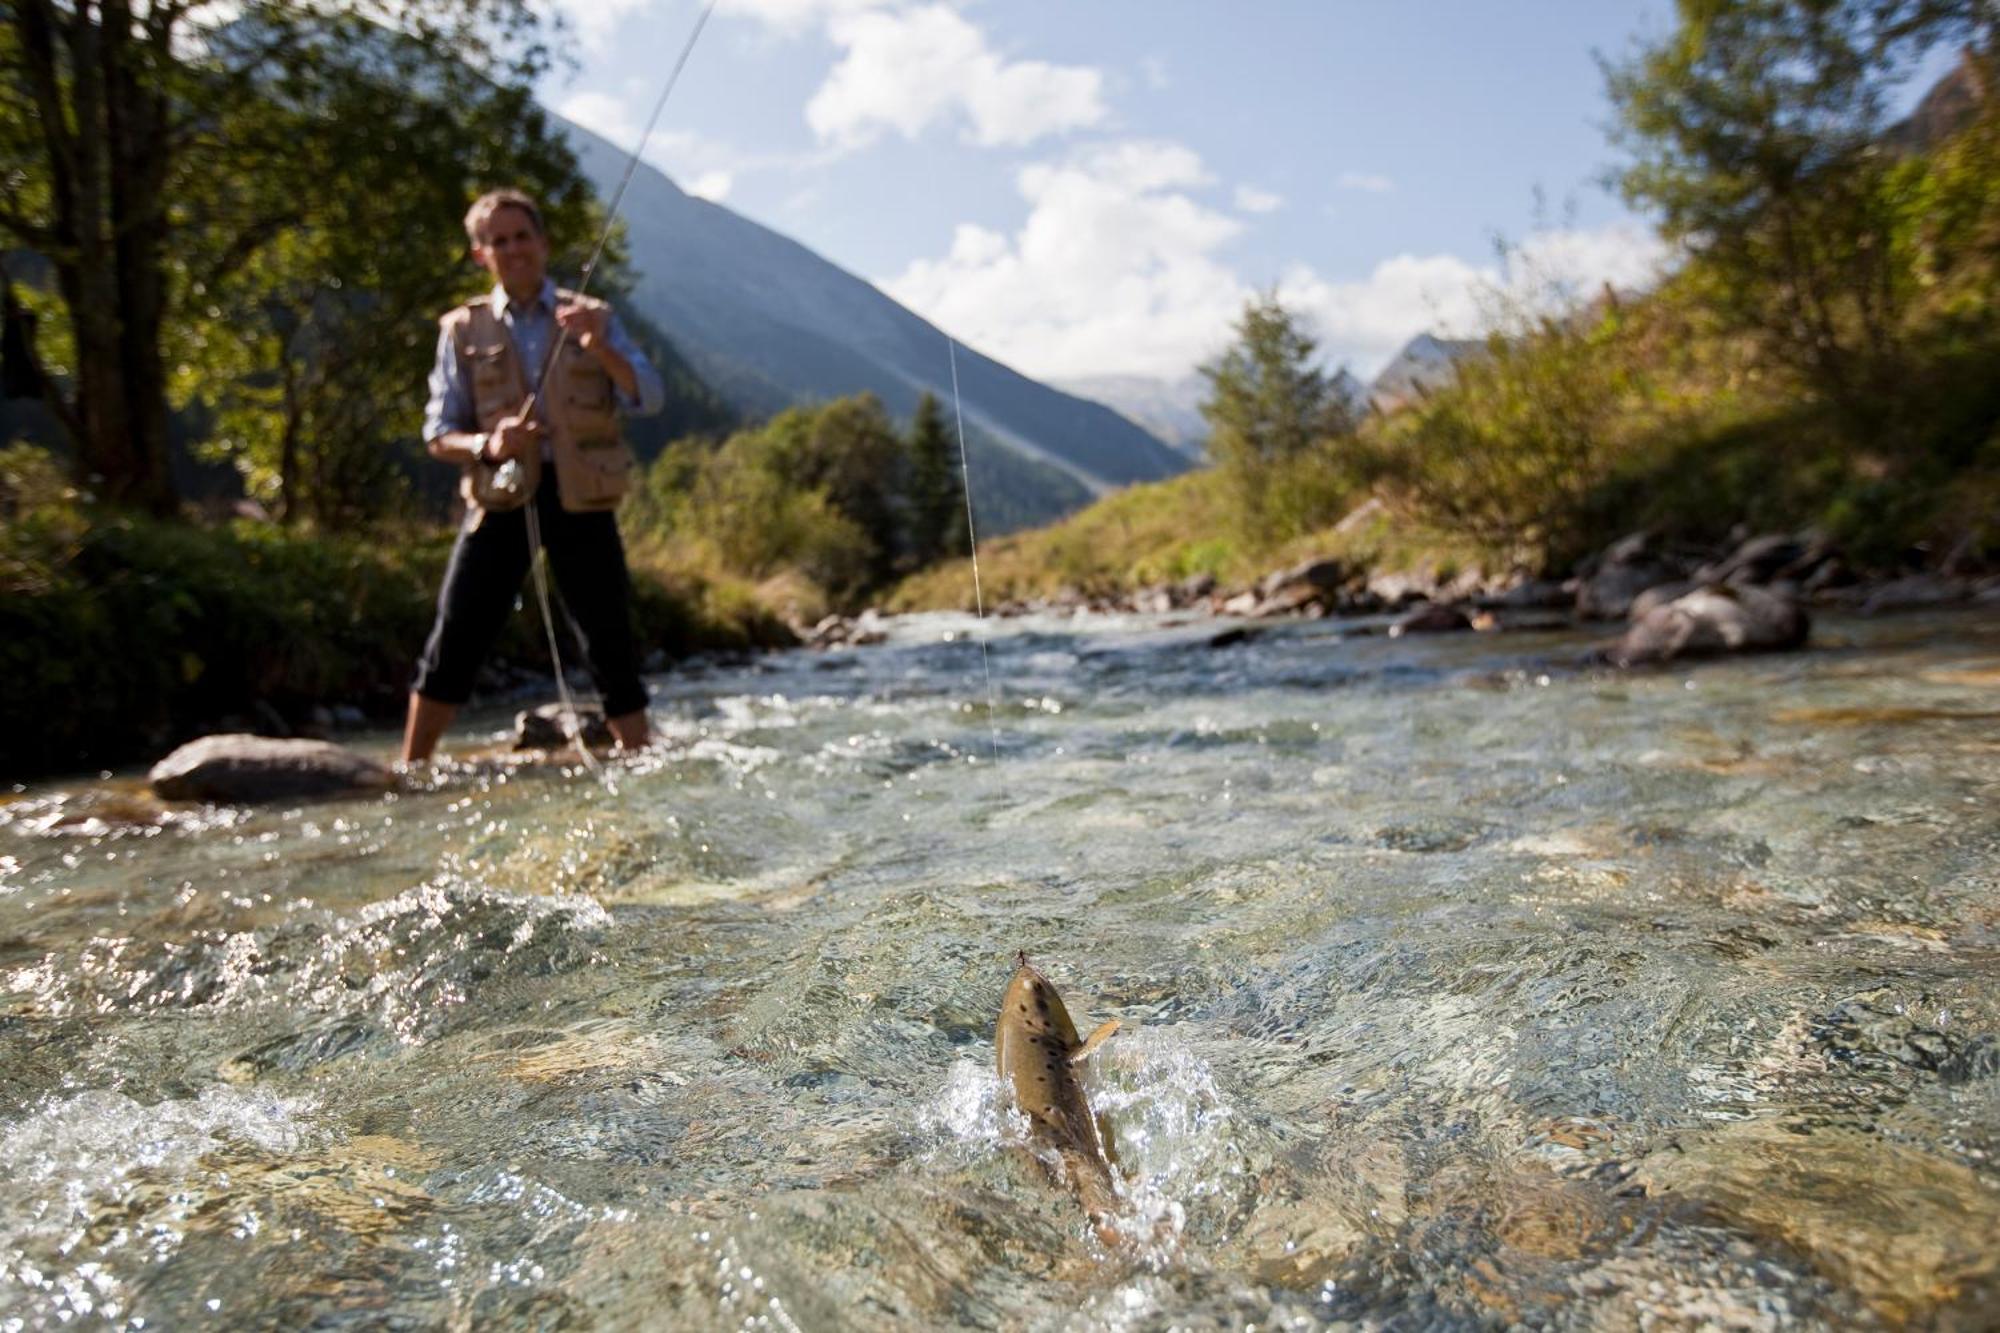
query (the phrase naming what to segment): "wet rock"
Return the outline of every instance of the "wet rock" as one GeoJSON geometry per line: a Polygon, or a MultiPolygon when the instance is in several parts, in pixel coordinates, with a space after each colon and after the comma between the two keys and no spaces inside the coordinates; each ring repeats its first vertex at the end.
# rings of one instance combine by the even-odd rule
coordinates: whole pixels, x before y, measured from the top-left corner
{"type": "Polygon", "coordinates": [[[1487,825],[1474,820],[1441,818],[1389,824],[1376,831],[1376,840],[1379,845],[1397,851],[1422,854],[1449,853],[1463,851],[1487,839],[1492,833],[1487,825]]]}
{"type": "Polygon", "coordinates": [[[1182,607],[1192,606],[1209,598],[1216,591],[1217,581],[1213,574],[1199,573],[1188,577],[1173,585],[1172,592],[1176,605],[1182,607]]]}
{"type": "MultiPolygon", "coordinates": [[[[552,750],[569,746],[569,720],[561,704],[548,704],[517,714],[514,750],[552,750]]],[[[594,749],[609,748],[616,742],[600,707],[584,706],[575,709],[575,725],[585,745],[594,749]]]]}
{"type": "Polygon", "coordinates": [[[1435,594],[1431,600],[1441,603],[1450,603],[1464,601],[1479,597],[1487,591],[1490,581],[1481,566],[1473,565],[1459,571],[1451,578],[1438,582],[1435,594]]]}
{"type": "Polygon", "coordinates": [[[1256,618],[1270,618],[1289,615],[1323,615],[1327,604],[1322,594],[1311,586],[1302,584],[1292,584],[1280,589],[1275,593],[1259,600],[1252,613],[1256,618]]]}
{"type": "Polygon", "coordinates": [[[1534,578],[1525,578],[1484,599],[1484,603],[1492,609],[1505,610],[1545,610],[1572,607],[1576,600],[1576,589],[1565,582],[1534,578]]]}
{"type": "Polygon", "coordinates": [[[1231,596],[1222,603],[1220,609],[1223,614],[1238,616],[1248,616],[1257,613],[1261,600],[1255,591],[1245,591],[1231,596]]]}
{"type": "Polygon", "coordinates": [[[1678,579],[1685,573],[1682,565],[1655,550],[1648,533],[1633,533],[1613,544],[1583,567],[1576,600],[1576,612],[1584,618],[1619,619],[1626,617],[1635,598],[1648,589],[1678,579]]]}
{"type": "Polygon", "coordinates": [[[1609,661],[1621,667],[1670,661],[1685,657],[1744,651],[1784,650],[1802,646],[1809,631],[1809,618],[1796,598],[1774,590],[1757,588],[1705,587],[1651,610],[1631,626],[1606,654],[1609,661]]]}
{"type": "Polygon", "coordinates": [[[1974,589],[1970,580],[1933,574],[1914,574],[1880,585],[1867,595],[1860,608],[1862,615],[1870,615],[1951,604],[1969,599],[1974,589]]]}
{"type": "Polygon", "coordinates": [[[1816,565],[1800,582],[1801,590],[1808,595],[1814,596],[1851,586],[1858,581],[1858,576],[1839,555],[1835,555],[1816,565]]]}
{"type": "Polygon", "coordinates": [[[1389,636],[1393,638],[1406,635],[1462,631],[1472,629],[1472,621],[1463,610],[1453,605],[1427,604],[1410,612],[1388,629],[1389,636]]]}
{"type": "Polygon", "coordinates": [[[1260,636],[1264,631],[1260,628],[1237,626],[1216,633],[1207,640],[1207,646],[1213,649],[1230,647],[1249,642],[1260,636]]]}
{"type": "MultiPolygon", "coordinates": [[[[1694,575],[1694,582],[1701,583],[1767,584],[1788,571],[1796,577],[1799,572],[1796,568],[1808,555],[1808,542],[1790,535],[1769,534],[1746,539],[1723,559],[1701,567],[1694,575]]],[[[1822,553],[1821,558],[1830,555],[1831,551],[1822,553]]]]}
{"type": "Polygon", "coordinates": [[[1644,590],[1633,599],[1628,611],[1628,619],[1635,622],[1641,620],[1653,610],[1667,605],[1696,590],[1702,584],[1685,580],[1676,580],[1644,590]]]}
{"type": "Polygon", "coordinates": [[[148,778],[154,792],[163,799],[239,803],[378,792],[394,786],[395,777],[387,767],[343,747],[325,741],[269,738],[243,734],[207,736],[182,746],[155,765],[148,778]]]}
{"type": "Polygon", "coordinates": [[[1257,587],[1262,614],[1279,614],[1300,609],[1310,604],[1330,606],[1348,578],[1348,571],[1342,563],[1333,559],[1315,558],[1266,576],[1257,587]]]}
{"type": "Polygon", "coordinates": [[[1371,575],[1365,586],[1366,595],[1376,599],[1385,610],[1398,610],[1416,601],[1429,601],[1437,595],[1436,581],[1424,572],[1395,572],[1371,575]]]}
{"type": "Polygon", "coordinates": [[[1843,1066],[1864,1066],[1885,1061],[1913,1070],[1934,1074],[1947,1085],[1960,1085],[2000,1073],[2000,1047],[1989,1034],[1968,1038],[1933,1025],[1880,994],[1852,997],[1812,1023],[1810,1035],[1832,1061],[1843,1066]]]}
{"type": "Polygon", "coordinates": [[[1132,595],[1129,605],[1131,610],[1139,614],[1152,615],[1164,615],[1174,610],[1176,606],[1172,590],[1162,584],[1142,589],[1132,595]]]}
{"type": "Polygon", "coordinates": [[[1956,1329],[1991,1327],[1988,1301],[1996,1268],[1990,1238],[2000,1232],[2000,1204],[1972,1167],[1896,1142],[1893,1134],[1772,1116],[1690,1130],[1634,1166],[1631,1183],[1651,1196],[1678,1200],[1763,1246],[1777,1245],[1799,1256],[1830,1281],[1854,1293],[1885,1327],[1956,1329]]]}
{"type": "MultiPolygon", "coordinates": [[[[800,630],[800,640],[807,646],[819,648],[870,646],[884,642],[887,638],[879,613],[871,609],[854,618],[830,614],[808,629],[800,630]]],[[[995,609],[997,615],[1015,615],[1038,609],[1034,606],[1010,603],[995,609]]]]}

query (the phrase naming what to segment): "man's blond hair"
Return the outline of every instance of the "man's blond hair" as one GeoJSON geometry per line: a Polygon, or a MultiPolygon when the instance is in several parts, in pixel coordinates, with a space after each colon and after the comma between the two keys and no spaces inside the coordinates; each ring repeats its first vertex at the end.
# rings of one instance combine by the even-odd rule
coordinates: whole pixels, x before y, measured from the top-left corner
{"type": "Polygon", "coordinates": [[[479,230],[501,207],[519,208],[527,214],[537,235],[545,235],[541,214],[538,205],[532,197],[517,189],[505,188],[489,191],[475,200],[464,217],[464,224],[469,243],[476,247],[480,244],[479,230]]]}

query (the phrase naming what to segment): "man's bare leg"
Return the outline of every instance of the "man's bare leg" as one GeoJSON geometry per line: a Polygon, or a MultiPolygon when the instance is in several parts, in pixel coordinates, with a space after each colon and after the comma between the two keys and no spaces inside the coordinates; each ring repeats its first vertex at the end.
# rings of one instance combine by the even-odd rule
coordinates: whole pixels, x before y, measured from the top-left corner
{"type": "Polygon", "coordinates": [[[622,750],[636,750],[644,747],[649,741],[649,727],[647,714],[643,708],[620,716],[607,718],[607,724],[622,750]]]}
{"type": "Polygon", "coordinates": [[[402,753],[404,763],[418,763],[428,760],[458,710],[458,706],[432,699],[413,691],[410,695],[402,753]]]}

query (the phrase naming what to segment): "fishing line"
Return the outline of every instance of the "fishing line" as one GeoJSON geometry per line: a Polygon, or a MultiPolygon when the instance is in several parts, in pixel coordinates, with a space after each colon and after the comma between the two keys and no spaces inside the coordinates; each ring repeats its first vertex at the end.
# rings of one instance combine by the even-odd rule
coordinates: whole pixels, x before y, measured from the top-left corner
{"type": "Polygon", "coordinates": [[[957,368],[955,340],[947,333],[947,340],[965,505],[981,654],[986,687],[990,746],[996,768],[999,761],[995,698],[985,626],[985,618],[966,442],[957,368]]]}
{"type": "MultiPolygon", "coordinates": [[[[583,740],[573,699],[569,691],[550,608],[547,573],[535,498],[531,497],[525,505],[531,572],[554,671],[567,736],[592,772],[609,785],[609,777],[583,740]]],[[[719,0],[708,0],[685,42],[636,145],[630,154],[620,181],[607,208],[603,229],[580,274],[576,296],[586,295],[618,219],[622,204],[642,155],[669,98],[719,0]]],[[[521,412],[524,417],[542,411],[542,391],[548,375],[568,341],[569,328],[558,324],[557,335],[542,359],[535,381],[521,412]]]]}

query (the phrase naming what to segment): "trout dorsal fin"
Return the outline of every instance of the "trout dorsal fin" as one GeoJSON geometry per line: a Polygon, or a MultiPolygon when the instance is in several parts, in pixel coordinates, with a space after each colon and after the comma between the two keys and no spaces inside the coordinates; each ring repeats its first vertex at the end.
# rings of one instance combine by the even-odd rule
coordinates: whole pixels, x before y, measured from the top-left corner
{"type": "Polygon", "coordinates": [[[1102,1024],[1082,1043],[1070,1057],[1070,1064],[1079,1064],[1091,1055],[1119,1030],[1121,1025],[1119,1020],[1113,1019],[1102,1024]]]}

